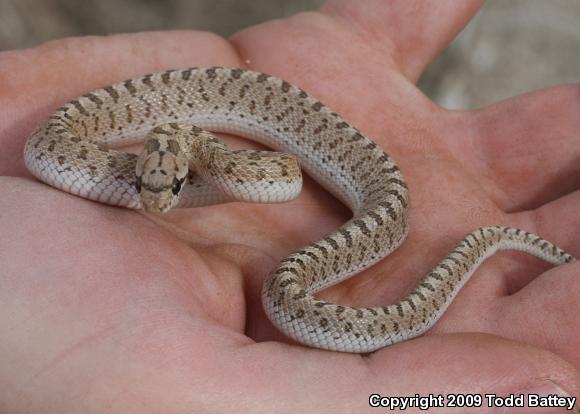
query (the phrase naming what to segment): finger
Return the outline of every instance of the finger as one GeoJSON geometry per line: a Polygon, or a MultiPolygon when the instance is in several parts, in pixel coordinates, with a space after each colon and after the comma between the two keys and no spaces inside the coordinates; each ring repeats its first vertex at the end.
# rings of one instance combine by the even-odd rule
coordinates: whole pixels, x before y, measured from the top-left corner
{"type": "Polygon", "coordinates": [[[411,2],[415,9],[404,1],[382,2],[374,1],[353,3],[337,1],[328,3],[321,13],[303,13],[287,19],[271,21],[236,33],[231,39],[242,58],[251,68],[276,75],[299,86],[340,114],[345,115],[350,123],[375,140],[396,158],[402,151],[390,137],[405,136],[415,147],[424,147],[426,141],[424,123],[437,119],[437,125],[441,125],[442,111],[400,73],[401,67],[412,80],[417,77],[421,67],[427,64],[432,55],[422,57],[421,53],[437,54],[437,48],[430,50],[437,35],[429,35],[428,45],[416,53],[410,44],[425,42],[420,36],[414,41],[409,28],[408,37],[400,38],[400,51],[387,38],[389,21],[373,20],[375,14],[398,24],[396,31],[406,18],[415,31],[422,23],[421,16],[431,24],[438,24],[444,35],[439,47],[445,44],[455,31],[467,21],[481,2],[473,0],[452,6],[451,2],[411,2]],[[428,18],[430,10],[439,13],[437,19],[428,18]],[[452,23],[456,26],[448,33],[443,30],[452,23]],[[403,48],[412,50],[408,57],[403,48]],[[419,21],[414,18],[416,10],[419,21]]]}
{"type": "Polygon", "coordinates": [[[315,78],[322,79],[352,68],[360,76],[371,72],[377,64],[380,68],[379,78],[384,78],[387,67],[401,72],[414,83],[426,67],[469,21],[482,4],[483,0],[426,2],[418,0],[406,1],[402,0],[390,1],[375,0],[360,2],[353,2],[346,0],[331,0],[320,9],[321,13],[301,14],[288,19],[272,21],[240,32],[232,38],[239,45],[243,54],[254,64],[262,65],[264,61],[271,62],[278,71],[273,73],[281,73],[289,66],[303,72],[297,78],[302,78],[304,73],[315,71],[320,75],[315,78]],[[276,59],[259,54],[266,49],[277,55],[276,59]],[[309,63],[303,59],[309,56],[317,60],[309,63]]]}
{"type": "Polygon", "coordinates": [[[392,54],[396,64],[407,78],[415,82],[429,64],[453,39],[465,26],[482,5],[483,0],[474,0],[458,2],[451,0],[428,2],[417,0],[406,1],[402,0],[388,2],[380,0],[365,1],[360,3],[347,0],[330,0],[322,7],[321,11],[341,20],[352,29],[358,31],[377,51],[384,50],[392,54]]]}
{"type": "Polygon", "coordinates": [[[580,258],[580,239],[578,236],[578,229],[580,229],[580,191],[576,191],[572,193],[544,205],[537,209],[523,212],[515,217],[525,226],[525,222],[533,222],[535,232],[554,242],[561,247],[577,258],[580,258]]]}
{"type": "MultiPolygon", "coordinates": [[[[272,383],[264,378],[259,379],[273,387],[269,391],[297,404],[289,411],[295,411],[304,400],[304,390],[308,389],[308,396],[326,396],[326,398],[307,398],[310,412],[351,412],[355,413],[376,412],[377,408],[369,406],[369,396],[376,393],[385,396],[399,396],[464,394],[483,395],[487,393],[505,395],[525,393],[561,394],[563,389],[570,395],[576,395],[580,390],[580,373],[564,360],[548,352],[489,335],[473,334],[462,334],[423,338],[385,349],[364,358],[338,353],[327,353],[316,350],[305,350],[301,352],[295,347],[269,343],[258,344],[254,347],[246,347],[246,357],[236,354],[238,359],[255,361],[253,371],[265,377],[288,379],[284,383],[276,382],[272,383]],[[319,381],[321,375],[333,381],[319,381]],[[279,383],[283,388],[275,389],[279,383]],[[258,359],[258,350],[262,351],[258,359]]],[[[494,412],[483,400],[480,407],[462,409],[461,412],[494,412]]],[[[237,395],[248,395],[252,398],[261,398],[251,394],[257,391],[249,387],[244,390],[238,390],[237,395]]],[[[409,412],[420,412],[416,406],[409,412]]],[[[243,382],[233,387],[245,387],[243,382]]]]}
{"type": "MultiPolygon", "coordinates": [[[[427,390],[446,389],[445,393],[457,392],[482,394],[491,393],[503,395],[539,392],[539,387],[550,386],[549,380],[557,384],[571,395],[576,395],[580,390],[580,372],[568,362],[549,352],[491,335],[470,334],[451,334],[427,337],[406,343],[398,351],[396,346],[384,350],[371,355],[370,364],[377,375],[376,384],[391,384],[395,390],[407,388],[421,394],[427,390]],[[393,378],[393,372],[402,373],[398,378],[393,378]]],[[[485,403],[482,407],[488,407],[485,403]]]]}
{"type": "Polygon", "coordinates": [[[525,343],[534,345],[555,353],[571,363],[575,366],[580,367],[580,354],[578,350],[580,346],[580,304],[577,293],[580,289],[580,263],[573,263],[549,270],[514,294],[503,298],[503,306],[496,307],[496,312],[491,312],[488,319],[495,319],[493,326],[487,327],[494,333],[505,337],[514,338],[525,343]]]}
{"type": "Polygon", "coordinates": [[[506,252],[488,260],[466,285],[441,319],[427,334],[427,336],[444,333],[465,332],[479,332],[493,334],[553,352],[574,365],[580,367],[580,355],[577,351],[580,343],[580,304],[577,299],[577,293],[580,288],[580,278],[577,277],[580,270],[580,261],[552,268],[544,266],[538,261],[527,261],[525,255],[506,252]]]}
{"type": "Polygon", "coordinates": [[[103,37],[88,37],[64,39],[48,43],[33,49],[0,53],[0,111],[2,118],[0,125],[0,144],[4,150],[0,152],[0,175],[24,175],[25,169],[22,160],[22,150],[25,140],[35,125],[66,101],[94,89],[119,81],[148,73],[175,68],[211,65],[240,66],[236,53],[225,40],[213,34],[198,32],[175,31],[132,34],[103,37]]]}
{"type": "Polygon", "coordinates": [[[516,211],[537,207],[572,191],[580,188],[580,84],[545,89],[511,99],[489,107],[475,113],[475,125],[478,131],[476,150],[479,154],[483,154],[480,165],[484,171],[483,175],[491,178],[498,190],[496,201],[501,208],[507,211],[516,211]]]}

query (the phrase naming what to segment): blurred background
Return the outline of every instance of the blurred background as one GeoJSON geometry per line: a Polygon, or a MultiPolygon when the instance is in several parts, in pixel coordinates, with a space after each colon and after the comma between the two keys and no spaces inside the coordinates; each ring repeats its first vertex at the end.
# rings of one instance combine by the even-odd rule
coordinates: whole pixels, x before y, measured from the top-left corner
{"type": "MultiPolygon", "coordinates": [[[[454,109],[474,109],[531,90],[563,83],[580,82],[580,0],[488,0],[477,16],[421,78],[419,85],[424,92],[444,107],[454,109]]],[[[321,0],[52,0],[0,0],[0,50],[18,49],[37,45],[45,41],[62,37],[92,34],[103,35],[112,33],[170,29],[198,29],[209,30],[227,36],[243,28],[269,19],[283,17],[305,10],[315,9],[322,4],[321,0]]]]}

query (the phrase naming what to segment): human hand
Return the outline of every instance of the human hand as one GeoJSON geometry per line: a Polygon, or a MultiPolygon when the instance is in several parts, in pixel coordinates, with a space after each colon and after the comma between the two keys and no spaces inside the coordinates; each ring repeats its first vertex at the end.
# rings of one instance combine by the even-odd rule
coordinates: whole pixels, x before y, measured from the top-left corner
{"type": "MultiPolygon", "coordinates": [[[[409,184],[411,199],[411,233],[403,246],[390,257],[356,277],[322,293],[323,298],[348,305],[377,306],[397,301],[468,232],[482,225],[507,224],[535,232],[580,257],[579,157],[580,100],[577,85],[543,90],[473,112],[447,111],[432,103],[413,86],[423,70],[478,9],[480,2],[367,2],[330,1],[319,13],[309,13],[256,26],[234,36],[230,43],[214,35],[196,32],[170,32],[61,40],[34,49],[0,54],[0,106],[3,116],[0,159],[2,196],[0,261],[0,412],[200,412],[241,411],[364,412],[371,392],[392,395],[524,392],[550,379],[574,395],[580,395],[580,344],[579,263],[553,269],[520,253],[501,253],[482,265],[443,317],[426,336],[364,356],[327,352],[293,344],[274,329],[262,312],[259,293],[264,278],[283,256],[331,231],[348,218],[348,211],[310,179],[298,200],[286,205],[230,204],[156,215],[105,206],[69,195],[32,180],[21,161],[24,141],[33,128],[62,103],[95,88],[151,72],[194,66],[243,66],[277,75],[309,91],[382,146],[398,162],[409,184]]],[[[229,136],[231,146],[258,146],[229,136]]]]}

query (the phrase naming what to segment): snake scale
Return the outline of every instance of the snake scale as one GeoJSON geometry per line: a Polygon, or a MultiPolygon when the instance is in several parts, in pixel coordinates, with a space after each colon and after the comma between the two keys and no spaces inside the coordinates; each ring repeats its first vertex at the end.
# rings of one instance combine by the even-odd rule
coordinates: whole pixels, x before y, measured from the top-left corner
{"type": "Polygon", "coordinates": [[[323,104],[298,87],[272,76],[247,70],[214,67],[167,71],[123,82],[88,93],[62,106],[29,136],[24,153],[26,166],[39,179],[64,191],[107,204],[159,212],[175,207],[191,207],[237,200],[256,202],[279,202],[297,197],[302,183],[298,160],[302,168],[353,212],[352,218],[334,232],[284,258],[263,284],[262,297],[265,312],[274,325],[291,338],[314,347],[347,352],[369,352],[422,334],[434,325],[472,274],[486,258],[501,249],[514,249],[526,252],[556,265],[574,261],[573,257],[548,241],[520,229],[499,226],[479,228],[468,235],[397,304],[373,308],[342,306],[317,299],[314,294],[359,272],[387,256],[403,242],[408,232],[408,189],[401,172],[393,159],[372,141],[323,104]],[[232,133],[254,140],[283,153],[244,150],[231,151],[207,130],[232,133]],[[116,151],[110,148],[140,141],[145,137],[143,153],[138,155],[116,151]]]}

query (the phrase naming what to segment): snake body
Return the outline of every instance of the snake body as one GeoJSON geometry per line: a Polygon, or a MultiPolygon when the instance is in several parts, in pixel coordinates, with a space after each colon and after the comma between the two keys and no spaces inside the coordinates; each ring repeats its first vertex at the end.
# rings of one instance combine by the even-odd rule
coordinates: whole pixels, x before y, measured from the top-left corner
{"type": "Polygon", "coordinates": [[[280,202],[295,197],[300,190],[301,180],[297,159],[306,172],[352,210],[354,216],[334,232],[286,257],[265,281],[262,292],[263,307],[268,317],[282,332],[300,342],[319,348],[349,352],[369,352],[422,334],[436,322],[483,260],[502,248],[522,250],[558,266],[576,259],[550,242],[520,229],[496,226],[480,228],[467,235],[400,303],[374,308],[340,306],[317,299],[314,294],[359,272],[387,256],[402,243],[408,232],[408,189],[402,174],[394,160],[372,141],[330,109],[301,89],[273,76],[246,70],[214,67],[169,71],[127,81],[88,93],[64,105],[29,137],[24,151],[26,166],[39,179],[62,190],[99,202],[136,209],[166,211],[174,206],[187,207],[237,200],[260,202],[280,202]],[[287,154],[253,151],[231,151],[206,130],[239,134],[287,154]],[[142,140],[147,133],[143,154],[137,155],[115,151],[110,148],[142,140]]]}

